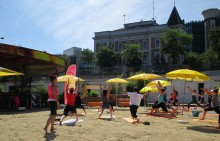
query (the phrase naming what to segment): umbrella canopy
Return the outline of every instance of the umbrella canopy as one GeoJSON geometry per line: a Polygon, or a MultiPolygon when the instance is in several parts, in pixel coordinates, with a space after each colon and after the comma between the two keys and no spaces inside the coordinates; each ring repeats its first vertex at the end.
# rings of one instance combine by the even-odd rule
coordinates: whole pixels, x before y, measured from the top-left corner
{"type": "MultiPolygon", "coordinates": [[[[208,76],[197,71],[192,70],[188,69],[179,69],[177,70],[176,70],[166,73],[166,77],[170,79],[180,79],[185,80],[184,87],[184,92],[183,101],[184,103],[185,95],[185,89],[186,81],[202,81],[209,80],[209,77],[208,76]]],[[[182,108],[182,112],[183,114],[183,109],[185,108],[182,108]]]]}
{"type": "Polygon", "coordinates": [[[154,92],[158,92],[158,88],[156,87],[148,86],[146,86],[139,91],[141,93],[147,93],[149,91],[154,92]]]}
{"type": "Polygon", "coordinates": [[[25,75],[22,73],[18,72],[8,69],[0,67],[0,77],[3,76],[7,76],[20,75],[25,75]]]}
{"type": "Polygon", "coordinates": [[[120,78],[112,78],[114,79],[110,79],[105,82],[109,83],[127,83],[129,82],[125,80],[120,78]]]}
{"type": "Polygon", "coordinates": [[[66,63],[64,59],[48,53],[19,46],[17,46],[6,44],[1,44],[0,42],[0,55],[1,57],[0,66],[6,68],[16,71],[20,72],[24,72],[26,74],[34,75],[39,74],[37,75],[49,74],[54,72],[61,73],[59,72],[64,72],[66,67],[66,63]]]}
{"type": "Polygon", "coordinates": [[[162,76],[154,74],[148,73],[143,73],[141,74],[135,75],[131,77],[128,78],[128,80],[147,80],[152,79],[161,78],[162,76]]]}
{"type": "Polygon", "coordinates": [[[68,81],[68,78],[70,82],[74,81],[78,81],[79,78],[79,81],[82,81],[80,82],[84,81],[85,81],[85,80],[75,76],[71,75],[62,75],[64,76],[60,76],[57,78],[57,82],[64,82],[68,81]]]}
{"type": "Polygon", "coordinates": [[[209,80],[209,77],[206,75],[197,71],[192,70],[188,69],[178,69],[180,70],[176,70],[166,73],[166,77],[170,79],[181,79],[189,81],[202,81],[209,80]]]}
{"type": "Polygon", "coordinates": [[[171,82],[164,80],[154,80],[150,82],[145,86],[155,86],[159,83],[157,82],[160,82],[162,86],[170,86],[171,84],[171,82]]]}

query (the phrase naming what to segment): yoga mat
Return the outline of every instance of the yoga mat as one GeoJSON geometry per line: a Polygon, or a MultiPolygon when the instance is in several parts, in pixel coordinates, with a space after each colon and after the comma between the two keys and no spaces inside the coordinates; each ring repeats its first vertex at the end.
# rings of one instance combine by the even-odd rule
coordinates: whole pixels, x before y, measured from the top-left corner
{"type": "Polygon", "coordinates": [[[176,118],[176,116],[174,116],[169,113],[151,113],[153,114],[149,114],[149,116],[153,116],[167,118],[171,118],[169,119],[173,118],[176,118]]]}
{"type": "Polygon", "coordinates": [[[216,120],[206,120],[208,119],[201,120],[197,119],[193,119],[193,121],[199,121],[209,123],[218,123],[218,121],[216,120]]]}
{"type": "Polygon", "coordinates": [[[112,117],[109,115],[104,115],[99,118],[97,119],[108,120],[114,120],[115,116],[112,116],[112,117]]]}
{"type": "Polygon", "coordinates": [[[129,118],[122,118],[125,120],[130,123],[133,123],[135,121],[133,119],[129,118]]]}
{"type": "Polygon", "coordinates": [[[86,113],[81,113],[78,115],[82,116],[89,115],[91,113],[84,114],[86,113]]]}
{"type": "MultiPolygon", "coordinates": [[[[66,120],[62,122],[62,125],[66,124],[64,125],[68,126],[72,126],[75,125],[76,121],[76,119],[68,119],[70,120],[66,120]]],[[[78,122],[82,122],[84,120],[82,119],[78,119],[77,123],[78,122]]]]}
{"type": "Polygon", "coordinates": [[[219,116],[219,114],[206,114],[206,116],[219,116]]]}

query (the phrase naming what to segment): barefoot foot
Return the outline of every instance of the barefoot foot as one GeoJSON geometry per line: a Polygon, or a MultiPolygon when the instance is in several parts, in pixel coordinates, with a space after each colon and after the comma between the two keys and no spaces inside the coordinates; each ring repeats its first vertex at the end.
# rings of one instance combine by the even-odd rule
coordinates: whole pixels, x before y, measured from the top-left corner
{"type": "Polygon", "coordinates": [[[50,131],[53,132],[55,132],[53,131],[58,129],[52,128],[51,128],[50,131]]]}
{"type": "Polygon", "coordinates": [[[43,129],[45,132],[46,134],[47,132],[47,128],[43,128],[43,129]]]}

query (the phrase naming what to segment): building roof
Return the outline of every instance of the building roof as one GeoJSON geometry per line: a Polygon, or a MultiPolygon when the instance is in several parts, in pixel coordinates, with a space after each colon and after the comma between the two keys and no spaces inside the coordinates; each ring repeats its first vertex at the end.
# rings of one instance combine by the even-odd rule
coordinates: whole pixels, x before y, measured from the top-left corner
{"type": "Polygon", "coordinates": [[[181,24],[184,24],[184,20],[181,20],[181,19],[177,10],[175,6],[174,7],[168,20],[167,25],[170,26],[181,24]]]}
{"type": "Polygon", "coordinates": [[[124,24],[124,28],[138,28],[142,27],[153,26],[158,25],[155,20],[150,20],[152,21],[143,21],[131,23],[124,24]]]}

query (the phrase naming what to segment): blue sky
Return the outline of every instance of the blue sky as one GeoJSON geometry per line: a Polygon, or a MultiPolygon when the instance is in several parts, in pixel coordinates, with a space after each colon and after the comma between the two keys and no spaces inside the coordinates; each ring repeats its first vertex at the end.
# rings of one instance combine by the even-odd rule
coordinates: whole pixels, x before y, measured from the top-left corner
{"type": "MultiPolygon", "coordinates": [[[[114,30],[123,27],[125,14],[125,23],[138,22],[141,20],[151,20],[153,16],[153,7],[152,0],[0,0],[0,37],[4,37],[4,40],[0,40],[0,43],[12,44],[13,45],[18,45],[36,50],[45,51],[52,54],[62,54],[63,50],[67,49],[74,46],[84,48],[82,49],[88,48],[93,50],[94,46],[94,42],[92,38],[95,32],[114,30]]],[[[194,20],[203,20],[202,11],[211,8],[216,8],[220,9],[220,0],[175,0],[175,4],[179,13],[181,18],[188,22],[194,20]]],[[[174,5],[174,0],[154,0],[156,21],[160,24],[166,24],[174,5]]]]}

